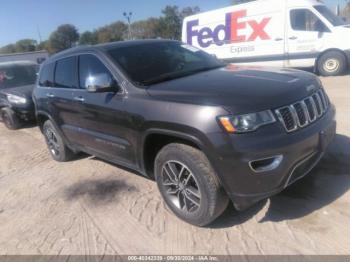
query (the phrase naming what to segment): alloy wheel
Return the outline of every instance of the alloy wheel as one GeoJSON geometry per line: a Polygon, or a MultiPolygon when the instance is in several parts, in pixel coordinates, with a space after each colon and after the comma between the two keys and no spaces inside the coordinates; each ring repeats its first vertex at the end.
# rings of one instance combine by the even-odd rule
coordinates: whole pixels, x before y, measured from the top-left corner
{"type": "Polygon", "coordinates": [[[59,151],[60,147],[55,133],[52,129],[48,128],[47,130],[46,128],[45,135],[47,140],[48,146],[50,150],[53,155],[57,156],[59,155],[59,151]]]}
{"type": "Polygon", "coordinates": [[[166,197],[172,202],[174,206],[180,210],[185,213],[192,213],[198,210],[200,206],[201,202],[201,193],[196,179],[191,171],[187,166],[180,162],[176,161],[168,161],[163,165],[162,172],[162,185],[165,189],[166,197]]]}

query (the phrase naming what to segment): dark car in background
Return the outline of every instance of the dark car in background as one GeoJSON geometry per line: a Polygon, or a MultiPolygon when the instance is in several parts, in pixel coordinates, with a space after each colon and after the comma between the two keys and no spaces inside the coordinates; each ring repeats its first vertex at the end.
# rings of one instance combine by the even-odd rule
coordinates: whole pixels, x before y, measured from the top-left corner
{"type": "Polygon", "coordinates": [[[8,62],[0,63],[0,118],[7,128],[14,130],[20,128],[24,123],[35,120],[34,105],[32,99],[32,94],[37,76],[38,64],[27,61],[19,61],[17,62],[8,62]]]}
{"type": "Polygon", "coordinates": [[[40,72],[38,84],[33,93],[38,122],[53,158],[58,161],[69,161],[77,152],[85,152],[136,171],[157,181],[160,192],[170,209],[180,218],[194,225],[204,226],[216,219],[226,209],[230,198],[237,210],[242,210],[261,200],[277,193],[304,176],[318,163],[335,134],[336,124],[334,119],[335,111],[317,77],[309,73],[286,69],[242,68],[223,64],[215,58],[191,46],[176,41],[151,40],[114,43],[88,47],[75,48],[53,56],[44,63],[40,72]]]}

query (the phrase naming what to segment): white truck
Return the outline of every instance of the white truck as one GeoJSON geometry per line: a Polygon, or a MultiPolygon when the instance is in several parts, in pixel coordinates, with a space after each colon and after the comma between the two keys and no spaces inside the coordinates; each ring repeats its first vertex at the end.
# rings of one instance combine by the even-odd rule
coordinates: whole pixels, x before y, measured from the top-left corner
{"type": "Polygon", "coordinates": [[[326,76],[330,76],[342,74],[350,64],[350,25],[346,25],[343,19],[331,12],[321,0],[257,0],[243,4],[240,4],[195,15],[185,18],[183,25],[182,41],[199,48],[227,62],[237,64],[245,64],[250,63],[255,65],[300,68],[314,68],[317,73],[326,76]]]}

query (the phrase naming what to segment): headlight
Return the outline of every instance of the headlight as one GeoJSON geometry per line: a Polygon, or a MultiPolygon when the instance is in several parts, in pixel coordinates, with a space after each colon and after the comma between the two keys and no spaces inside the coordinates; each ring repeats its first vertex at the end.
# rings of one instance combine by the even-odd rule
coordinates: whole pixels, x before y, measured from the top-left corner
{"type": "Polygon", "coordinates": [[[230,133],[244,133],[253,131],[264,125],[270,124],[276,122],[276,120],[273,114],[270,110],[269,110],[261,112],[248,114],[236,116],[228,116],[220,117],[219,120],[222,125],[225,129],[227,131],[230,133]]]}
{"type": "Polygon", "coordinates": [[[10,94],[6,96],[8,97],[7,98],[10,103],[15,104],[23,104],[27,103],[27,99],[23,97],[15,95],[10,94]]]}

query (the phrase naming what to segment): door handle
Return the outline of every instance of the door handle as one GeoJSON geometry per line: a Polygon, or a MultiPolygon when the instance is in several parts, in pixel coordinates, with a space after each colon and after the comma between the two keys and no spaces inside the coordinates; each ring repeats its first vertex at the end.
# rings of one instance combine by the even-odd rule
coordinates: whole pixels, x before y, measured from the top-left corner
{"type": "Polygon", "coordinates": [[[275,41],[282,41],[284,39],[282,38],[276,38],[275,41]]]}
{"type": "Polygon", "coordinates": [[[54,98],[55,96],[55,95],[51,93],[47,93],[46,96],[49,98],[54,98]]]}
{"type": "Polygon", "coordinates": [[[294,36],[288,38],[291,40],[295,40],[299,38],[295,36],[294,36]]]}
{"type": "Polygon", "coordinates": [[[80,102],[84,102],[86,100],[81,96],[76,97],[72,98],[76,101],[80,102]]]}

